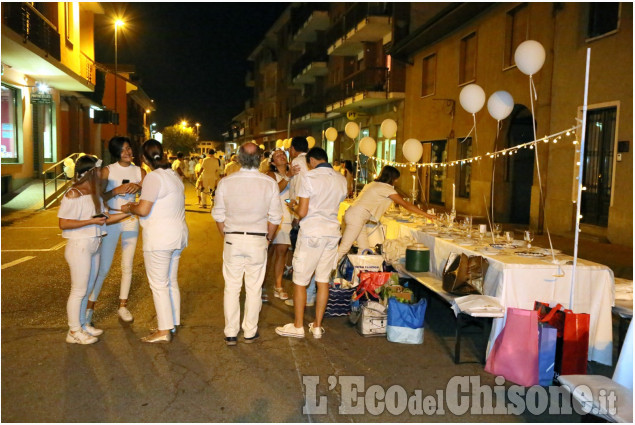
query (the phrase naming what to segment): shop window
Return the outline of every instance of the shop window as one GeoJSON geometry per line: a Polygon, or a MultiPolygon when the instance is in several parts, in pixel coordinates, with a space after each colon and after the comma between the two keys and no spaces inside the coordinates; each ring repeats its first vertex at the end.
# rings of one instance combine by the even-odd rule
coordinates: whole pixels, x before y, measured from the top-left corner
{"type": "Polygon", "coordinates": [[[431,54],[423,59],[422,68],[422,87],[421,96],[423,97],[435,94],[436,74],[436,54],[431,54]]]}
{"type": "Polygon", "coordinates": [[[1,152],[2,163],[15,163],[19,162],[18,126],[18,99],[20,99],[18,90],[3,84],[1,88],[1,111],[2,127],[1,144],[0,148],[1,152]]]}
{"type": "MultiPolygon", "coordinates": [[[[456,196],[463,198],[470,198],[471,186],[471,163],[466,161],[461,163],[457,164],[456,169],[457,191],[456,196]]],[[[472,137],[462,139],[458,139],[457,154],[457,160],[471,158],[472,152],[472,137]]]]}
{"type": "Polygon", "coordinates": [[[601,3],[590,3],[589,8],[588,31],[587,38],[593,38],[608,34],[617,31],[619,27],[620,3],[615,3],[603,2],[601,3]]]}
{"type": "Polygon", "coordinates": [[[459,77],[459,85],[475,81],[476,77],[476,64],[477,42],[477,38],[476,31],[461,39],[460,46],[459,77]]]}
{"type": "Polygon", "coordinates": [[[515,66],[514,55],[515,51],[519,44],[528,39],[528,16],[529,14],[527,4],[524,3],[507,12],[506,21],[506,34],[505,43],[504,68],[515,66]]]}

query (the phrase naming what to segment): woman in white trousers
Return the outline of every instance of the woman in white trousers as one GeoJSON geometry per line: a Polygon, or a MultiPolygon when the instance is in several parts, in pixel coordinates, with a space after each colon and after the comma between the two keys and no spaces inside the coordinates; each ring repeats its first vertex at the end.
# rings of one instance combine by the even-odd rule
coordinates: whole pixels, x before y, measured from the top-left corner
{"type": "Polygon", "coordinates": [[[436,217],[425,212],[402,198],[393,187],[400,176],[400,172],[395,167],[389,166],[384,166],[379,176],[375,180],[364,187],[352,205],[346,212],[344,216],[345,228],[339,246],[337,260],[347,254],[356,240],[360,252],[369,247],[366,225],[371,220],[378,222],[389,207],[393,202],[414,213],[420,214],[432,219],[436,217]]]}
{"type": "Polygon", "coordinates": [[[100,248],[102,237],[106,234],[105,224],[115,223],[129,215],[121,213],[109,217],[103,213],[103,205],[97,190],[101,160],[85,155],[77,159],[75,166],[75,182],[63,197],[58,214],[59,226],[62,231],[62,236],[68,240],[65,251],[65,258],[69,265],[71,278],[71,288],[67,304],[67,312],[69,328],[66,338],[66,343],[91,344],[98,341],[97,336],[101,335],[104,331],[93,327],[85,321],[85,314],[88,297],[94,286],[100,259],[100,248]]]}
{"type": "MultiPolygon", "coordinates": [[[[127,307],[128,298],[131,286],[133,262],[139,231],[138,217],[131,216],[125,220],[108,227],[108,232],[102,241],[100,265],[95,286],[89,297],[86,313],[86,319],[88,323],[92,323],[93,311],[104,281],[108,275],[111,267],[115,251],[121,238],[121,278],[118,314],[120,319],[125,322],[133,322],[133,317],[127,307]]],[[[119,212],[124,203],[134,201],[137,193],[141,191],[141,185],[146,173],[142,168],[133,164],[133,153],[130,141],[127,137],[115,136],[108,142],[108,148],[111,155],[116,161],[101,170],[101,187],[103,199],[111,213],[119,212]]]]}
{"type": "Polygon", "coordinates": [[[172,334],[180,324],[180,293],[177,279],[179,262],[182,251],[187,246],[188,230],[185,220],[185,204],[184,185],[179,176],[173,171],[164,155],[161,143],[153,139],[149,139],[142,146],[143,161],[153,170],[144,179],[139,203],[128,203],[121,206],[122,211],[140,216],[140,220],[143,231],[143,247],[146,272],[152,293],[156,311],[158,324],[157,330],[141,340],[150,343],[166,343],[171,341],[172,334]]]}

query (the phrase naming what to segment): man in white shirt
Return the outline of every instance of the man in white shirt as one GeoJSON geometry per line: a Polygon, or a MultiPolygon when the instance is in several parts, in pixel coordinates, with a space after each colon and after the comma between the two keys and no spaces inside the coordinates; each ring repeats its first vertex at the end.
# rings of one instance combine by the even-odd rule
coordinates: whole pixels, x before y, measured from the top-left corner
{"type": "Polygon", "coordinates": [[[214,155],[215,153],[213,149],[212,149],[203,161],[201,168],[201,178],[203,189],[203,193],[201,201],[201,207],[206,208],[207,206],[207,200],[210,199],[216,187],[216,185],[221,173],[219,161],[214,155]]]}
{"type": "Polygon", "coordinates": [[[184,154],[181,152],[177,152],[177,158],[172,164],[172,168],[182,180],[185,176],[184,169],[184,164],[183,160],[184,154]]]}
{"type": "Polygon", "coordinates": [[[328,299],[329,276],[336,266],[335,262],[340,235],[340,225],[337,218],[340,203],[346,198],[347,190],[346,180],[341,174],[334,171],[328,161],[327,153],[321,148],[315,146],[306,155],[310,170],[303,176],[297,195],[300,203],[294,205],[295,211],[300,218],[300,230],[293,259],[294,304],[295,316],[294,322],[276,328],[276,333],[282,336],[304,338],[303,318],[306,299],[306,288],[314,274],[317,287],[315,321],[309,325],[309,331],[316,338],[321,338],[324,331],[321,325],[328,299]]]}
{"type": "Polygon", "coordinates": [[[258,321],[262,303],[261,294],[266,270],[268,245],[272,241],[282,219],[282,209],[279,196],[279,190],[275,180],[259,172],[260,156],[258,146],[250,142],[240,146],[238,160],[243,168],[220,180],[217,188],[212,215],[220,232],[224,237],[223,264],[223,274],[225,282],[224,299],[225,333],[225,341],[228,346],[236,345],[238,333],[240,329],[240,304],[239,299],[244,277],[246,295],[245,300],[245,311],[242,326],[245,343],[250,343],[259,338],[258,321]]]}

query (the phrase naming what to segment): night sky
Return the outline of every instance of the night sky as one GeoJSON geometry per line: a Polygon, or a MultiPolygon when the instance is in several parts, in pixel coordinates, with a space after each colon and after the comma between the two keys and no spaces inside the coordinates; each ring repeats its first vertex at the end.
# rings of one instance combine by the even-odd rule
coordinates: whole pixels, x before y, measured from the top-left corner
{"type": "Polygon", "coordinates": [[[245,101],[250,98],[252,89],[245,87],[245,77],[252,64],[246,59],[262,40],[264,35],[289,4],[284,3],[101,3],[106,11],[105,15],[97,15],[95,22],[95,54],[97,63],[114,64],[114,16],[122,16],[125,24],[118,37],[118,66],[134,65],[141,86],[150,98],[154,99],[157,110],[150,119],[157,123],[159,131],[166,126],[174,125],[184,119],[192,125],[197,122],[201,123],[200,132],[201,140],[222,140],[220,135],[232,118],[243,110],[245,101]]]}

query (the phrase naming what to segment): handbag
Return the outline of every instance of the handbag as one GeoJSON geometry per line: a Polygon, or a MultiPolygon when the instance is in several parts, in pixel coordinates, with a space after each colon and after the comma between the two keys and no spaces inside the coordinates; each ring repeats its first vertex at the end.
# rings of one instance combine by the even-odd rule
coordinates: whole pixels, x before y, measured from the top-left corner
{"type": "Polygon", "coordinates": [[[452,252],[449,256],[443,271],[443,289],[451,294],[460,295],[480,294],[483,295],[484,291],[484,278],[489,266],[488,260],[480,256],[468,256],[462,253],[461,254],[452,252]]]}
{"type": "Polygon", "coordinates": [[[376,255],[369,249],[363,251],[361,255],[348,254],[347,256],[354,268],[353,275],[351,282],[355,286],[359,285],[359,280],[358,276],[360,272],[383,272],[383,264],[384,260],[382,255],[376,255]]]}
{"type": "Polygon", "coordinates": [[[373,336],[381,336],[386,335],[387,321],[387,316],[386,307],[379,303],[374,301],[370,301],[361,307],[361,312],[358,320],[356,324],[357,330],[359,334],[366,337],[373,336]]]}
{"type": "Polygon", "coordinates": [[[513,308],[508,308],[506,321],[503,329],[496,339],[485,366],[485,371],[495,375],[501,375],[507,380],[527,387],[537,385],[539,381],[538,366],[539,357],[538,348],[538,311],[513,308]]]}
{"type": "Polygon", "coordinates": [[[557,345],[557,329],[550,325],[545,323],[539,322],[539,339],[538,354],[539,356],[538,363],[539,385],[544,386],[548,386],[553,384],[555,373],[556,345],[557,345]]]}
{"type": "Polygon", "coordinates": [[[350,261],[347,255],[344,255],[340,260],[337,266],[337,270],[338,276],[350,282],[353,280],[354,267],[350,261]]]}
{"type": "Polygon", "coordinates": [[[566,309],[562,309],[562,305],[558,304],[552,308],[546,303],[535,302],[534,308],[537,312],[540,321],[549,324],[557,329],[557,335],[555,369],[556,375],[563,375],[586,374],[587,368],[589,337],[590,315],[585,313],[574,313],[570,310],[566,309]]]}
{"type": "Polygon", "coordinates": [[[387,336],[388,341],[392,342],[410,344],[422,344],[424,336],[424,323],[427,301],[424,297],[415,304],[408,304],[399,302],[395,297],[388,298],[388,313],[387,336]]]}

